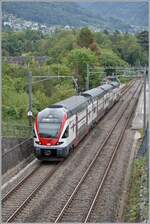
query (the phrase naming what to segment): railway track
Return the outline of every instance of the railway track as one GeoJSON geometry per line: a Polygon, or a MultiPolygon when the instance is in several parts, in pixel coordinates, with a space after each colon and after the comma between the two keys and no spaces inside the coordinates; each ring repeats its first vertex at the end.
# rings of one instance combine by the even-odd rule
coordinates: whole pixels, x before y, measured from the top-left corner
{"type": "Polygon", "coordinates": [[[134,85],[136,81],[131,81],[129,84],[122,88],[121,92],[121,96],[125,95],[126,92],[134,85]]]}
{"type": "MultiPolygon", "coordinates": [[[[34,196],[41,188],[50,178],[55,172],[62,163],[61,161],[60,163],[50,168],[49,166],[40,166],[36,169],[34,170],[27,176],[23,179],[12,189],[2,198],[2,218],[4,222],[12,222],[15,218],[25,206],[34,196]]],[[[134,84],[134,82],[133,82],[123,90],[122,95],[124,95],[134,84]]],[[[57,219],[56,222],[58,221],[57,219]]]]}
{"type": "Polygon", "coordinates": [[[98,148],[95,156],[85,172],[80,180],[74,189],[72,193],[62,209],[55,220],[55,223],[60,222],[93,222],[90,219],[91,214],[96,203],[98,197],[104,184],[111,167],[114,160],[120,144],[124,135],[126,129],[134,111],[137,101],[137,96],[140,92],[141,88],[141,84],[133,94],[133,99],[135,96],[135,99],[127,104],[123,112],[119,117],[117,121],[108,134],[102,145],[98,148]],[[103,172],[99,172],[95,178],[94,174],[98,169],[100,165],[99,157],[103,158],[101,157],[104,150],[106,154],[106,148],[110,150],[112,148],[111,155],[103,172]],[[121,121],[122,130],[117,138],[118,134],[115,134],[116,131],[121,121]],[[86,201],[84,202],[82,201],[82,197],[86,201]],[[125,112],[129,109],[128,113],[125,112]],[[95,189],[95,193],[93,194],[94,189],[95,189]],[[88,187],[88,193],[86,192],[88,187]],[[87,209],[88,203],[89,205],[87,209]],[[115,142],[114,140],[115,137],[115,142]]]}
{"type": "Polygon", "coordinates": [[[40,165],[27,176],[24,178],[12,189],[2,198],[2,220],[5,222],[11,222],[19,212],[31,199],[41,187],[45,184],[47,180],[49,180],[51,176],[55,173],[57,169],[61,166],[62,162],[60,162],[51,166],[47,165],[40,165]]]}

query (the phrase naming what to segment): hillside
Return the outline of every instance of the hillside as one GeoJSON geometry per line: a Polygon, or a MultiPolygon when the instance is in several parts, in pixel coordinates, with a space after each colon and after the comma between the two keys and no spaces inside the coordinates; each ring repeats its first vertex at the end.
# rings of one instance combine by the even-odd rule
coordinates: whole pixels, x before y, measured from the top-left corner
{"type": "MultiPolygon", "coordinates": [[[[99,17],[98,19],[87,10],[82,9],[78,4],[74,3],[53,3],[55,2],[47,3],[26,3],[18,3],[11,2],[7,3],[3,3],[2,7],[2,11],[8,13],[14,14],[16,16],[24,19],[33,21],[41,23],[48,25],[66,25],[66,24],[77,27],[79,26],[83,26],[89,24],[96,24],[100,22],[99,17]]],[[[103,21],[102,17],[101,19],[100,17],[101,21],[103,21]]]]}
{"type": "Polygon", "coordinates": [[[92,26],[95,28],[114,30],[118,29],[124,32],[130,32],[139,31],[148,26],[148,4],[143,2],[139,3],[136,2],[132,3],[123,3],[99,2],[89,3],[61,2],[63,3],[55,2],[46,3],[40,2],[30,2],[32,3],[24,2],[6,2],[2,4],[2,11],[4,15],[6,13],[15,15],[17,17],[27,20],[37,22],[42,24],[46,24],[47,26],[60,25],[64,26],[69,25],[75,27],[92,26]]]}
{"type": "Polygon", "coordinates": [[[92,3],[80,3],[80,6],[85,9],[89,9],[90,7],[90,11],[95,14],[97,18],[100,18],[101,17],[107,20],[112,17],[112,18],[117,19],[127,24],[139,26],[148,26],[148,3],[144,2],[139,3],[137,2],[115,2],[104,2],[106,3],[99,2],[96,2],[92,3]]]}

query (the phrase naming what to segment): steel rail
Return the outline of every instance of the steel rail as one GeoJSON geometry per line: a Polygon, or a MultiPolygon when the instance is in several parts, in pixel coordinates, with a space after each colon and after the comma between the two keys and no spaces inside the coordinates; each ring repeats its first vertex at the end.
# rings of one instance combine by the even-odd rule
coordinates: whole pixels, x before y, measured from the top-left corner
{"type": "MultiPolygon", "coordinates": [[[[30,194],[26,199],[18,208],[7,220],[7,222],[11,222],[16,216],[20,211],[26,204],[34,195],[44,184],[44,182],[45,184],[47,180],[48,182],[48,180],[57,169],[53,168],[55,169],[51,171],[37,186],[30,194]]],[[[41,166],[39,166],[33,170],[30,174],[26,176],[21,180],[2,198],[2,203],[4,203],[17,189],[18,191],[18,188],[22,186],[24,182],[36,172],[41,166]]],[[[132,83],[126,88],[124,89],[127,90],[123,93],[122,94],[122,95],[126,94],[124,93],[133,86],[134,82],[132,83]]],[[[63,160],[61,163],[62,164],[63,160]]],[[[60,167],[60,162],[59,165],[60,167]]]]}
{"type": "Polygon", "coordinates": [[[16,190],[18,190],[19,186],[20,188],[24,182],[30,177],[38,170],[40,170],[38,169],[42,166],[40,164],[39,166],[32,170],[33,171],[19,181],[14,187],[7,192],[1,200],[3,204],[16,190]]]}
{"type": "MultiPolygon", "coordinates": [[[[10,192],[9,190],[1,200],[2,203],[4,203],[12,194],[14,192],[20,187],[21,187],[23,183],[37,171],[41,166],[40,165],[34,169],[31,173],[28,173],[30,174],[24,177],[24,178],[19,181],[19,183],[17,183],[11,190],[10,188],[10,192]]],[[[125,89],[124,88],[122,93],[121,96],[125,94],[128,90],[129,89],[133,86],[134,82],[132,83],[131,83],[127,86],[124,87],[125,89]]]]}
{"type": "Polygon", "coordinates": [[[128,85],[123,87],[121,91],[121,96],[125,94],[135,83],[137,81],[131,81],[128,85]]]}
{"type": "MultiPolygon", "coordinates": [[[[135,107],[137,103],[137,98],[136,101],[135,101],[131,112],[130,115],[127,120],[124,127],[119,136],[118,142],[117,143],[115,147],[111,157],[105,171],[101,181],[100,182],[98,188],[94,197],[91,204],[85,219],[85,220],[82,222],[87,223],[90,217],[95,204],[96,204],[98,197],[106,179],[110,170],[114,160],[117,152],[124,136],[124,134],[128,125],[129,122],[134,112],[135,107]]],[[[141,87],[142,86],[138,87],[141,88],[141,87]]]]}
{"type": "MultiPolygon", "coordinates": [[[[131,101],[129,101],[122,113],[121,113],[114,126],[112,127],[107,136],[104,140],[102,144],[97,148],[97,152],[94,157],[90,164],[89,165],[87,169],[83,175],[74,189],[72,193],[62,209],[57,217],[54,222],[55,223],[60,222],[61,218],[63,217],[64,213],[73,199],[73,198],[77,192],[79,188],[85,179],[89,172],[93,166],[98,157],[106,144],[114,130],[117,125],[125,112],[129,105],[130,105],[131,101]]],[[[133,97],[137,90],[138,89],[136,89],[134,93],[132,95],[133,97]]]]}
{"type": "Polygon", "coordinates": [[[6,222],[9,223],[7,222],[12,222],[19,213],[32,198],[40,189],[50,178],[58,169],[62,164],[64,162],[62,161],[58,163],[55,168],[51,170],[34,189],[28,196],[15,211],[16,212],[12,212],[14,213],[10,215],[6,222]]]}

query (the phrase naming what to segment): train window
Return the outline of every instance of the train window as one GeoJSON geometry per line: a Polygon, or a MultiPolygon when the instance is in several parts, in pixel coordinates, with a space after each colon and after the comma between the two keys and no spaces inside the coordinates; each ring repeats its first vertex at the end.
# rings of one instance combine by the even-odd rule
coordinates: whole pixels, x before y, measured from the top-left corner
{"type": "Polygon", "coordinates": [[[39,133],[40,137],[47,138],[55,138],[57,135],[60,129],[61,123],[59,122],[55,122],[57,121],[53,120],[50,122],[39,122],[39,133]]]}
{"type": "Polygon", "coordinates": [[[62,138],[66,138],[69,137],[69,126],[67,126],[67,127],[62,137],[62,138]]]}

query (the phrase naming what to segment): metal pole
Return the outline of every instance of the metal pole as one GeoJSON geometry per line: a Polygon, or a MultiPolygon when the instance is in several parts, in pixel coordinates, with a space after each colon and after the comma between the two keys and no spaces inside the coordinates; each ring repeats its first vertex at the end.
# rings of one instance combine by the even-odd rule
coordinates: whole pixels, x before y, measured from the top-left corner
{"type": "Polygon", "coordinates": [[[87,63],[87,70],[86,83],[86,90],[89,90],[89,74],[90,76],[89,71],[89,65],[87,63]]]}
{"type": "Polygon", "coordinates": [[[75,85],[76,91],[77,96],[78,94],[78,87],[77,78],[76,80],[73,76],[72,78],[75,85]]]}
{"type": "Polygon", "coordinates": [[[59,79],[59,74],[60,76],[59,71],[59,63],[57,61],[57,71],[58,81],[59,79]]]}
{"type": "Polygon", "coordinates": [[[48,75],[50,75],[50,66],[48,64],[48,75]]]}
{"type": "Polygon", "coordinates": [[[28,114],[29,122],[29,126],[32,127],[32,72],[30,71],[28,75],[28,84],[29,98],[29,109],[28,114]]]}
{"type": "Polygon", "coordinates": [[[143,124],[144,132],[145,134],[146,126],[146,67],[144,70],[144,109],[143,120],[143,124]]]}

